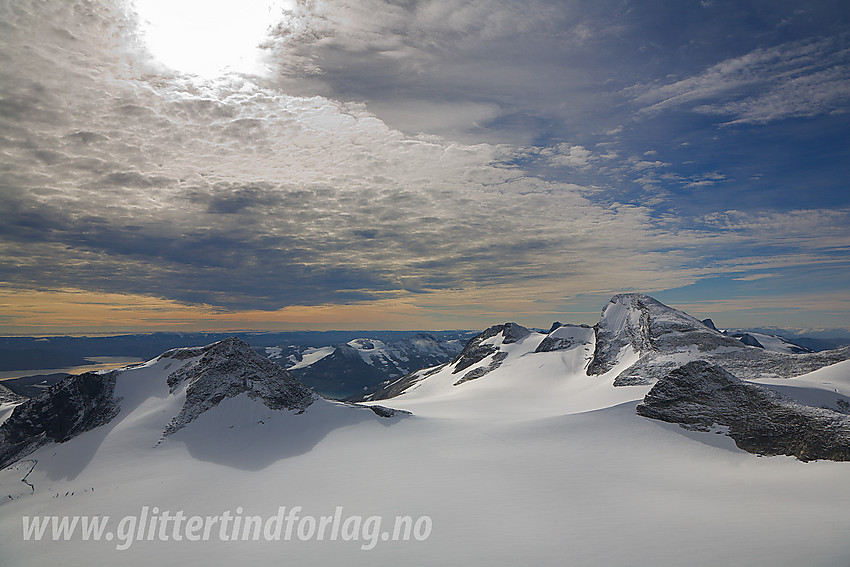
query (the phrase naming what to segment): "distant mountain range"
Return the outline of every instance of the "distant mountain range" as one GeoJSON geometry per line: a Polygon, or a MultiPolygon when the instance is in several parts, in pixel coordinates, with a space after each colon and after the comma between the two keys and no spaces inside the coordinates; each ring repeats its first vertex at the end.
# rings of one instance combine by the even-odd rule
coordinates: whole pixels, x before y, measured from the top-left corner
{"type": "Polygon", "coordinates": [[[265,347],[265,352],[269,358],[279,363],[307,386],[332,397],[343,398],[365,394],[386,383],[418,369],[437,365],[449,361],[463,349],[465,341],[460,338],[442,338],[430,333],[419,333],[390,342],[369,338],[357,338],[342,344],[318,347],[292,346],[265,347]]]}
{"type": "Polygon", "coordinates": [[[448,340],[472,336],[469,331],[298,331],[276,332],[230,332],[206,333],[162,332],[90,337],[55,336],[49,337],[0,337],[0,370],[15,370],[19,364],[12,359],[13,353],[30,356],[25,369],[43,369],[86,363],[80,359],[93,356],[129,356],[150,359],[169,349],[192,345],[205,345],[234,336],[238,337],[251,346],[257,348],[276,345],[295,346],[326,346],[340,344],[363,337],[390,343],[412,336],[419,332],[426,332],[443,340],[448,340]],[[37,360],[32,353],[60,353],[70,359],[70,364],[48,358],[37,360]]]}
{"type": "MultiPolygon", "coordinates": [[[[266,356],[289,370],[311,388],[331,397],[356,399],[408,373],[447,362],[461,351],[465,343],[477,333],[470,331],[410,332],[392,331],[296,331],[275,333],[157,333],[96,337],[0,337],[0,371],[33,370],[26,377],[4,380],[4,385],[19,395],[30,397],[67,376],[69,372],[45,374],[36,371],[85,365],[92,362],[84,357],[111,356],[132,356],[148,359],[166,350],[193,344],[209,344],[233,336],[237,336],[266,356]]],[[[774,352],[790,352],[801,353],[839,348],[850,344],[850,339],[820,339],[801,337],[791,339],[762,330],[726,329],[723,333],[746,344],[774,352]]]]}
{"type": "Polygon", "coordinates": [[[30,397],[67,376],[67,372],[42,375],[39,370],[90,364],[83,356],[136,356],[147,359],[167,350],[188,345],[209,344],[235,335],[273,361],[288,369],[308,386],[330,397],[341,398],[360,395],[375,389],[384,383],[417,369],[446,362],[459,352],[468,338],[476,333],[468,331],[409,332],[391,331],[329,331],[323,332],[248,333],[161,333],[100,337],[51,337],[47,338],[15,337],[0,338],[0,366],[0,370],[34,370],[29,376],[2,381],[4,385],[19,395],[30,397]]]}

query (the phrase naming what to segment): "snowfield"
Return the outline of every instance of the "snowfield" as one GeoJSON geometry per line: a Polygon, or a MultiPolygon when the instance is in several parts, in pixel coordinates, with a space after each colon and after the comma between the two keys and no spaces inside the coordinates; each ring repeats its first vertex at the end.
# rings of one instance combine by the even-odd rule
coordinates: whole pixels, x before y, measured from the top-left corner
{"type": "MultiPolygon", "coordinates": [[[[0,546],[3,566],[60,563],[64,565],[232,565],[457,565],[482,566],[551,565],[585,566],[850,565],[850,517],[844,504],[850,500],[850,462],[802,461],[786,456],[762,457],[740,450],[722,429],[702,433],[638,416],[635,410],[653,384],[614,387],[614,380],[642,357],[639,346],[649,335],[617,343],[607,354],[610,368],[597,376],[586,373],[599,346],[590,327],[565,326],[548,333],[522,332],[502,326],[449,364],[408,377],[403,394],[367,403],[410,411],[383,418],[368,408],[316,398],[302,410],[270,409],[263,385],[225,398],[177,431],[164,435],[187,402],[187,384],[170,387],[167,379],[177,370],[203,364],[201,355],[168,355],[119,372],[114,392],[121,410],[109,423],[85,432],[64,443],[48,443],[0,472],[0,546]],[[135,541],[119,551],[118,524],[126,516],[139,516],[143,507],[200,517],[230,515],[273,517],[281,507],[300,507],[300,516],[329,517],[340,506],[344,515],[379,516],[386,532],[396,516],[429,517],[433,528],[424,540],[386,541],[376,535],[371,549],[362,532],[358,540],[221,541],[215,529],[209,541],[135,541]],[[23,516],[107,516],[112,540],[24,541],[23,516]]],[[[792,379],[758,381],[802,402],[831,402],[850,396],[850,362],[841,362],[792,379]]],[[[641,328],[640,315],[617,309],[612,310],[610,328],[623,332],[641,328]]]]}

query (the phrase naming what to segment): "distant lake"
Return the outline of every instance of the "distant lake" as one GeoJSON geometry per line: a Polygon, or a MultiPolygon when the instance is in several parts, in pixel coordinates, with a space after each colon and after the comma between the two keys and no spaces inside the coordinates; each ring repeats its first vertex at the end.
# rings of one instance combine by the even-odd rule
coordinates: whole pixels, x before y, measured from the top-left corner
{"type": "Polygon", "coordinates": [[[10,379],[36,375],[45,375],[58,373],[77,374],[94,371],[103,370],[108,370],[146,361],[143,358],[133,357],[104,356],[100,357],[85,356],[86,360],[92,360],[94,364],[69,367],[49,369],[26,370],[4,371],[0,372],[0,381],[10,379]]]}

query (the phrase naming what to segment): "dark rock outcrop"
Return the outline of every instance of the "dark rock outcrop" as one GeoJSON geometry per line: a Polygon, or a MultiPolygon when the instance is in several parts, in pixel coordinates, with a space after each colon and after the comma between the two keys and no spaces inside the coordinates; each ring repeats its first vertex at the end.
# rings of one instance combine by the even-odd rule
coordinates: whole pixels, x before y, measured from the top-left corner
{"type": "Polygon", "coordinates": [[[5,467],[50,442],[62,443],[82,433],[108,423],[119,411],[119,401],[114,396],[117,371],[104,374],[92,372],[69,377],[52,386],[41,394],[17,406],[12,414],[0,427],[0,469],[5,467]]]}
{"type": "Polygon", "coordinates": [[[460,379],[453,384],[457,386],[468,381],[482,377],[500,366],[507,357],[508,353],[506,352],[496,352],[492,357],[490,363],[486,366],[479,367],[469,371],[460,379]]]}
{"type": "Polygon", "coordinates": [[[409,411],[391,408],[379,405],[367,405],[366,407],[375,413],[378,417],[389,418],[394,417],[398,415],[413,415],[409,411]]]}
{"type": "Polygon", "coordinates": [[[452,363],[454,367],[453,374],[458,373],[482,361],[492,355],[490,363],[485,367],[474,368],[453,384],[455,386],[479,378],[494,370],[500,366],[507,356],[507,352],[501,352],[498,346],[483,343],[487,340],[500,334],[504,337],[501,344],[510,344],[515,343],[531,334],[530,330],[515,323],[508,323],[501,325],[494,325],[469,341],[464,349],[452,363]]]}
{"type": "Polygon", "coordinates": [[[693,361],[674,370],[656,383],[636,409],[639,415],[672,423],[677,423],[686,428],[706,431],[715,426],[728,427],[728,434],[742,450],[762,455],[791,455],[803,461],[822,459],[841,461],[850,460],[850,416],[829,409],[806,406],[784,398],[768,388],[759,385],[743,382],[722,368],[703,361],[693,361]]]}
{"type": "Polygon", "coordinates": [[[764,347],[756,338],[751,335],[747,333],[743,333],[739,339],[745,345],[754,347],[764,349],[764,347]]]}

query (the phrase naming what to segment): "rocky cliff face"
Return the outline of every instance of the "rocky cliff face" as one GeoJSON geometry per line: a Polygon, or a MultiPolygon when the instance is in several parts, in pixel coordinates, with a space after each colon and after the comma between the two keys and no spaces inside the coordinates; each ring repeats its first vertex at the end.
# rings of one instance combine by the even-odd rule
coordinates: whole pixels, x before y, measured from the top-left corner
{"type": "MultiPolygon", "coordinates": [[[[687,314],[671,308],[644,294],[632,293],[615,295],[603,309],[600,321],[595,325],[596,335],[596,346],[593,360],[588,370],[589,375],[603,374],[617,365],[629,350],[643,358],[653,358],[658,355],[669,354],[691,348],[705,352],[723,347],[734,348],[743,348],[739,342],[724,336],[715,329],[687,314]]],[[[622,378],[636,374],[627,370],[622,374],[622,378]]]]}
{"type": "Polygon", "coordinates": [[[499,350],[497,346],[488,340],[502,334],[501,344],[512,344],[532,333],[528,329],[515,323],[506,323],[501,325],[495,325],[487,329],[469,341],[463,350],[451,363],[454,367],[453,373],[458,373],[481,361],[499,350]]]}
{"type": "Polygon", "coordinates": [[[51,442],[62,443],[82,433],[109,422],[119,411],[119,401],[114,396],[117,372],[102,374],[93,372],[69,377],[49,388],[40,395],[19,405],[12,414],[0,427],[0,469],[28,454],[41,446],[51,442]]]}
{"type": "Polygon", "coordinates": [[[830,409],[807,406],[782,397],[766,387],[741,381],[724,369],[704,361],[693,361],[674,370],[656,383],[635,411],[642,416],[678,424],[689,429],[707,431],[717,426],[728,428],[728,434],[741,449],[761,455],[790,455],[804,461],[823,459],[842,461],[850,460],[850,416],[830,409]]]}
{"type": "Polygon", "coordinates": [[[537,352],[546,352],[561,351],[570,349],[577,345],[584,345],[591,344],[594,339],[593,329],[587,325],[573,325],[556,323],[534,351],[537,352]]]}

